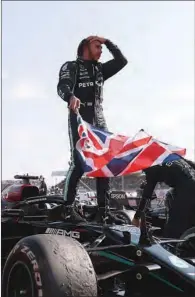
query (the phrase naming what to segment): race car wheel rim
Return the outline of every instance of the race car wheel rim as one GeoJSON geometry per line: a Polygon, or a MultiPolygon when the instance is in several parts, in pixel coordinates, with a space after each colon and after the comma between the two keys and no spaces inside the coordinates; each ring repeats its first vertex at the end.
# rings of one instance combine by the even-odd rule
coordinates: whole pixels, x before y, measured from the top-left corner
{"type": "Polygon", "coordinates": [[[34,297],[34,290],[33,281],[30,270],[26,264],[21,262],[16,262],[12,267],[9,274],[8,278],[6,294],[6,297],[34,297]]]}

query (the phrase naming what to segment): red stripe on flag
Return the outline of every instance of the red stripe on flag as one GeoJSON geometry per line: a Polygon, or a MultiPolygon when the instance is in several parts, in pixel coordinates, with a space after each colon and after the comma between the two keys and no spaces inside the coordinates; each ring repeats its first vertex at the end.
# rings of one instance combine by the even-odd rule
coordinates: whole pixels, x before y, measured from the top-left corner
{"type": "Polygon", "coordinates": [[[140,153],[127,167],[121,174],[121,175],[125,175],[130,173],[142,170],[147,168],[151,166],[157,158],[163,154],[166,150],[166,149],[162,147],[158,144],[155,142],[153,142],[140,153]]]}
{"type": "Polygon", "coordinates": [[[185,156],[186,152],[186,149],[183,149],[174,151],[171,152],[177,154],[181,156],[185,156]]]}
{"type": "Polygon", "coordinates": [[[88,128],[88,135],[90,139],[93,143],[94,147],[99,150],[103,149],[102,148],[102,147],[94,136],[88,128]]]}
{"type": "Polygon", "coordinates": [[[100,155],[100,156],[96,154],[92,154],[94,153],[84,151],[83,153],[86,159],[92,159],[94,164],[94,167],[98,168],[102,168],[106,163],[107,165],[107,158],[106,160],[104,156],[106,155],[100,155]]]}
{"type": "Polygon", "coordinates": [[[78,129],[78,133],[81,138],[82,136],[82,134],[84,131],[83,125],[79,125],[78,129]]]}
{"type": "Polygon", "coordinates": [[[111,140],[110,138],[109,149],[114,158],[117,154],[118,154],[122,152],[123,150],[124,144],[126,140],[124,139],[123,141],[122,139],[120,140],[113,138],[111,140]]]}
{"type": "Polygon", "coordinates": [[[87,176],[90,177],[107,177],[104,172],[100,169],[95,171],[94,171],[90,173],[87,173],[87,176]]]}
{"type": "MultiPolygon", "coordinates": [[[[97,154],[95,149],[94,153],[92,150],[85,149],[84,145],[85,141],[80,140],[81,147],[84,155],[86,159],[92,159],[94,163],[94,166],[99,169],[106,165],[120,152],[122,148],[124,143],[120,140],[112,139],[110,141],[110,146],[107,152],[101,154],[97,154]]],[[[102,150],[96,150],[100,152],[102,150]]]]}
{"type": "Polygon", "coordinates": [[[142,139],[137,140],[127,144],[128,145],[125,145],[123,149],[120,153],[122,153],[129,150],[136,148],[140,146],[142,146],[146,144],[151,140],[152,136],[147,137],[142,139]]]}

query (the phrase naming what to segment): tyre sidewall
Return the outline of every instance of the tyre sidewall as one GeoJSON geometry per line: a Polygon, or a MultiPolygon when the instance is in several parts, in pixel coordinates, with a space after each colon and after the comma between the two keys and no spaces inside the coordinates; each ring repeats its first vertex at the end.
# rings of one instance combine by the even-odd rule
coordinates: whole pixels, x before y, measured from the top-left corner
{"type": "Polygon", "coordinates": [[[126,224],[130,224],[130,225],[132,224],[132,220],[135,213],[135,211],[131,210],[117,210],[119,211],[115,211],[114,214],[117,215],[118,218],[123,219],[124,219],[126,224]]]}
{"type": "Polygon", "coordinates": [[[9,297],[7,294],[8,287],[8,283],[12,269],[16,264],[24,265],[27,270],[28,270],[33,286],[34,296],[37,297],[42,297],[43,295],[43,277],[42,272],[40,268],[39,259],[37,259],[37,254],[34,250],[33,247],[29,247],[29,245],[24,242],[20,242],[22,243],[15,244],[17,245],[14,247],[9,255],[4,267],[2,281],[2,297],[9,297]]]}
{"type": "MultiPolygon", "coordinates": [[[[193,227],[188,229],[181,235],[180,239],[182,240],[189,241],[192,239],[190,238],[195,238],[195,227],[193,227]]],[[[195,255],[188,255],[189,253],[189,251],[186,251],[184,255],[182,254],[184,253],[180,254],[179,250],[183,244],[185,245],[185,241],[184,243],[181,243],[177,244],[176,247],[176,254],[179,256],[193,256],[195,255]],[[186,255],[186,252],[188,252],[188,254],[186,255]]]]}
{"type": "Polygon", "coordinates": [[[188,229],[181,235],[180,239],[188,240],[192,237],[195,237],[195,227],[191,227],[193,228],[188,229]]]}
{"type": "MultiPolygon", "coordinates": [[[[92,262],[88,254],[79,242],[69,237],[49,234],[40,234],[27,237],[19,241],[10,253],[4,267],[2,283],[2,288],[6,288],[10,269],[11,269],[15,262],[19,260],[26,264],[32,274],[33,283],[35,292],[33,297],[52,297],[56,296],[59,297],[72,296],[87,295],[96,296],[97,287],[95,271],[94,271],[92,262]]],[[[11,296],[2,295],[2,297],[9,297],[11,296]]]]}

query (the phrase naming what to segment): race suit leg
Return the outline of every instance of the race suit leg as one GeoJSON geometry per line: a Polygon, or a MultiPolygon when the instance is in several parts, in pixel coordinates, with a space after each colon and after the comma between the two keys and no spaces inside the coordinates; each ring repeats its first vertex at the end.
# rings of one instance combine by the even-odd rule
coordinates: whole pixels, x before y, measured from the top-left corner
{"type": "Polygon", "coordinates": [[[77,119],[77,115],[71,111],[69,113],[68,124],[69,138],[70,142],[71,156],[71,162],[66,178],[64,188],[64,200],[66,200],[68,205],[72,204],[74,201],[76,196],[76,192],[78,183],[84,172],[83,173],[82,165],[76,152],[75,145],[76,147],[76,142],[78,141],[79,137],[77,129],[78,128],[77,119]]]}
{"type": "Polygon", "coordinates": [[[100,178],[96,178],[97,195],[97,200],[99,208],[100,207],[105,207],[106,203],[106,197],[108,197],[108,195],[110,188],[110,182],[109,178],[103,177],[98,177],[100,178]]]}
{"type": "MultiPolygon", "coordinates": [[[[76,143],[78,141],[79,137],[77,129],[78,129],[77,118],[76,114],[71,111],[69,113],[69,122],[68,126],[69,130],[69,135],[71,151],[71,164],[68,172],[66,178],[64,189],[64,199],[68,202],[66,203],[71,204],[74,202],[76,195],[76,190],[78,183],[84,172],[82,166],[75,149],[76,143]]],[[[96,183],[97,195],[98,205],[99,207],[103,207],[105,206],[105,202],[106,196],[109,191],[110,187],[109,178],[96,178],[96,183]]],[[[99,121],[95,123],[95,126],[99,127],[99,128],[107,130],[107,127],[105,121],[100,121],[100,117],[99,119],[98,117],[99,121]]],[[[85,120],[85,117],[82,118],[85,120]]]]}
{"type": "MultiPolygon", "coordinates": [[[[106,203],[106,197],[108,197],[108,194],[110,190],[110,179],[105,177],[98,177],[100,178],[96,178],[97,200],[99,208],[100,207],[105,207],[106,203]]],[[[106,131],[108,131],[108,130],[105,119],[103,113],[103,109],[100,103],[97,103],[99,104],[95,106],[95,126],[102,129],[106,131]]]]}
{"type": "Polygon", "coordinates": [[[171,208],[169,209],[169,213],[168,220],[165,226],[164,231],[164,235],[165,237],[176,238],[180,238],[181,235],[188,229],[195,225],[195,215],[194,217],[195,209],[195,185],[193,185],[188,182],[186,184],[175,190],[175,196],[172,202],[171,208]]]}

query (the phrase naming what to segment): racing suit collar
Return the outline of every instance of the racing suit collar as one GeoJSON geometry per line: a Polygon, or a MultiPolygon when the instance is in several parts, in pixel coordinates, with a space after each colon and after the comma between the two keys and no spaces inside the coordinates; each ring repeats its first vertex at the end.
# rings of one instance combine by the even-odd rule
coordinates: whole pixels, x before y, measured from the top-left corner
{"type": "Polygon", "coordinates": [[[97,65],[98,62],[94,60],[85,60],[81,58],[77,58],[77,61],[81,63],[82,64],[86,64],[91,65],[92,64],[97,65]]]}

